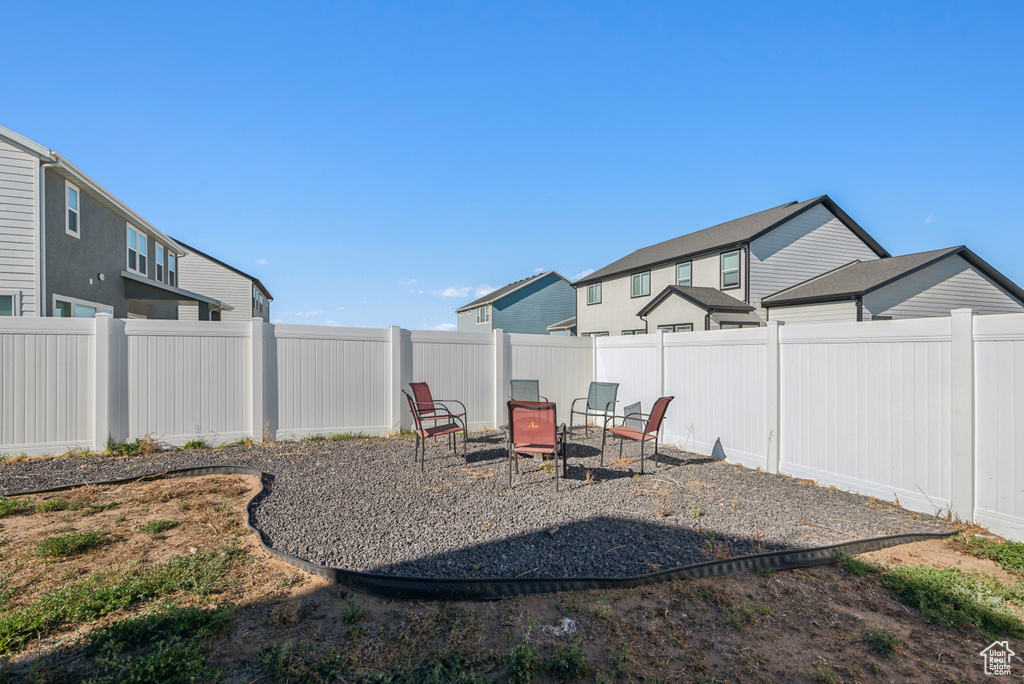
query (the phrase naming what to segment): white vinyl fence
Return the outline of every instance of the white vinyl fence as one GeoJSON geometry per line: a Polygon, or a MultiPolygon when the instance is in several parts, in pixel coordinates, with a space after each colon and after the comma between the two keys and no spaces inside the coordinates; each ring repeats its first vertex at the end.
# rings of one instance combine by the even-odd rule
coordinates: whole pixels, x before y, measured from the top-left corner
{"type": "Polygon", "coordinates": [[[428,381],[436,398],[459,399],[467,405],[471,430],[502,425],[510,378],[539,379],[542,394],[556,402],[561,420],[567,420],[571,400],[586,395],[590,380],[618,381],[620,406],[640,400],[647,411],[659,395],[674,395],[663,431],[665,441],[696,452],[881,498],[927,513],[949,512],[1013,538],[1024,539],[1024,315],[974,316],[965,309],[945,318],[834,324],[770,325],[764,328],[587,339],[519,334],[439,332],[226,322],[145,321],[13,318],[0,320],[0,453],[58,453],[76,446],[101,449],[108,443],[152,435],[173,446],[197,438],[217,443],[248,436],[273,439],[345,432],[384,434],[411,426],[401,393],[411,381],[428,381]]]}

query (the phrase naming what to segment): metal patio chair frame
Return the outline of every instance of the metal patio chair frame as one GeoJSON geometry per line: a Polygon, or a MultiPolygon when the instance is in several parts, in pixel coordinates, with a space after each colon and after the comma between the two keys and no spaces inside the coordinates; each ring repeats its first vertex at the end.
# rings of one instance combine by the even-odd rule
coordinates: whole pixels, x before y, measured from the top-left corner
{"type": "Polygon", "coordinates": [[[659,435],[669,405],[675,396],[664,396],[655,401],[650,414],[633,413],[620,417],[623,423],[628,419],[638,419],[643,421],[643,428],[640,430],[622,425],[616,426],[613,417],[612,426],[606,429],[602,437],[601,458],[601,464],[603,468],[603,461],[606,437],[608,433],[619,438],[619,456],[622,456],[623,443],[627,439],[639,441],[641,449],[640,474],[644,474],[645,450],[645,443],[654,440],[654,449],[655,469],[659,464],[658,457],[659,435]]]}
{"type": "Polygon", "coordinates": [[[608,421],[614,418],[615,406],[618,402],[617,395],[619,383],[601,382],[590,382],[588,390],[588,396],[574,399],[571,405],[570,416],[570,434],[574,429],[573,419],[575,415],[583,415],[584,419],[585,436],[589,436],[589,417],[599,417],[603,419],[602,429],[606,429],[608,421]],[[601,390],[613,388],[611,401],[602,401],[602,397],[598,396],[601,390]],[[583,411],[578,410],[576,406],[578,401],[587,401],[583,411]]]}
{"type": "Polygon", "coordinates": [[[538,401],[549,402],[548,398],[539,394],[539,380],[517,379],[510,379],[510,399],[513,401],[538,401]]]}
{"type": "Polygon", "coordinates": [[[414,431],[416,438],[415,450],[414,454],[419,457],[422,473],[425,469],[425,456],[427,439],[448,436],[449,446],[457,456],[457,435],[460,431],[464,433],[464,425],[457,420],[455,415],[449,412],[446,416],[438,415],[436,411],[432,412],[431,420],[435,420],[434,425],[428,427],[424,423],[424,418],[420,404],[404,390],[400,390],[406,398],[414,420],[414,431]],[[448,417],[449,422],[438,426],[437,421],[448,417]]]}
{"type": "Polygon", "coordinates": [[[423,421],[436,422],[443,420],[452,419],[461,424],[463,433],[464,447],[468,444],[467,411],[465,404],[459,400],[449,399],[434,399],[427,382],[411,382],[409,385],[416,403],[420,410],[420,416],[423,421]],[[458,405],[460,411],[453,411],[448,405],[458,405]]]}
{"type": "Polygon", "coordinates": [[[559,491],[559,484],[558,461],[560,455],[562,460],[562,474],[564,478],[567,468],[566,455],[568,442],[566,426],[558,423],[556,405],[552,402],[530,402],[509,400],[507,404],[508,416],[508,430],[506,434],[506,447],[509,458],[509,488],[512,484],[513,464],[517,475],[519,472],[518,453],[542,454],[551,453],[554,457],[554,475],[556,491],[559,491]],[[550,412],[553,431],[551,444],[543,443],[536,445],[531,445],[526,448],[517,449],[515,421],[516,413],[522,411],[550,412]]]}

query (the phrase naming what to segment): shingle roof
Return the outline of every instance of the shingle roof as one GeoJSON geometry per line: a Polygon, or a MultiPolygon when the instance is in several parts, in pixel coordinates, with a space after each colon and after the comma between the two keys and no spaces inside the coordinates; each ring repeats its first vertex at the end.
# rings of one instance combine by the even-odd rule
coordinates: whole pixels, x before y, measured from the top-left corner
{"type": "Polygon", "coordinates": [[[545,277],[553,273],[567,282],[570,282],[564,276],[552,270],[523,279],[509,284],[491,292],[484,296],[461,307],[456,310],[457,313],[489,303],[493,302],[529,284],[545,277]]]}
{"type": "Polygon", "coordinates": [[[768,296],[761,301],[765,307],[843,299],[866,294],[913,273],[952,255],[959,255],[966,261],[1007,290],[1020,300],[1024,301],[1024,291],[964,246],[948,248],[864,262],[856,261],[768,296]]]}
{"type": "Polygon", "coordinates": [[[725,311],[751,311],[755,308],[726,293],[714,288],[669,285],[639,311],[637,315],[642,317],[646,316],[664,301],[668,297],[673,295],[682,297],[706,310],[725,311]]]}
{"type": "Polygon", "coordinates": [[[890,256],[883,248],[826,195],[801,202],[795,201],[636,250],[630,254],[576,281],[574,285],[579,286],[611,276],[717,249],[750,241],[818,204],[822,204],[857,235],[880,256],[890,256]]]}
{"type": "Polygon", "coordinates": [[[577,325],[577,320],[576,316],[574,316],[569,318],[562,321],[557,322],[547,326],[547,330],[551,331],[554,330],[569,329],[577,325]]]}

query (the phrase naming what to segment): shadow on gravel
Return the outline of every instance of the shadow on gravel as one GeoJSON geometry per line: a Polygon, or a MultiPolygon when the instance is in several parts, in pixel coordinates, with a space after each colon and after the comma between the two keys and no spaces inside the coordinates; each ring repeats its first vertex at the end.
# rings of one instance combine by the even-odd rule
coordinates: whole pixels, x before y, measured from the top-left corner
{"type": "Polygon", "coordinates": [[[610,516],[598,516],[590,519],[528,533],[514,535],[494,541],[427,555],[411,560],[377,566],[368,571],[380,574],[455,579],[565,577],[581,578],[638,576],[682,566],[763,552],[784,550],[795,547],[738,536],[719,536],[714,533],[683,529],[653,522],[610,516]]]}

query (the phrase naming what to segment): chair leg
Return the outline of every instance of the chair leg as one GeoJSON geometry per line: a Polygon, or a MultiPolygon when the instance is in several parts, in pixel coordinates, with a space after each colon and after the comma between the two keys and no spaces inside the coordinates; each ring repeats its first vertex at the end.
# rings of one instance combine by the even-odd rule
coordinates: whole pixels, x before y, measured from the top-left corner
{"type": "Polygon", "coordinates": [[[603,468],[603,458],[606,441],[607,431],[602,431],[602,441],[600,459],[600,464],[603,468]]]}
{"type": "Polygon", "coordinates": [[[644,452],[645,442],[641,439],[640,444],[641,442],[641,455],[640,453],[641,467],[640,474],[643,475],[644,473],[644,452]]]}

